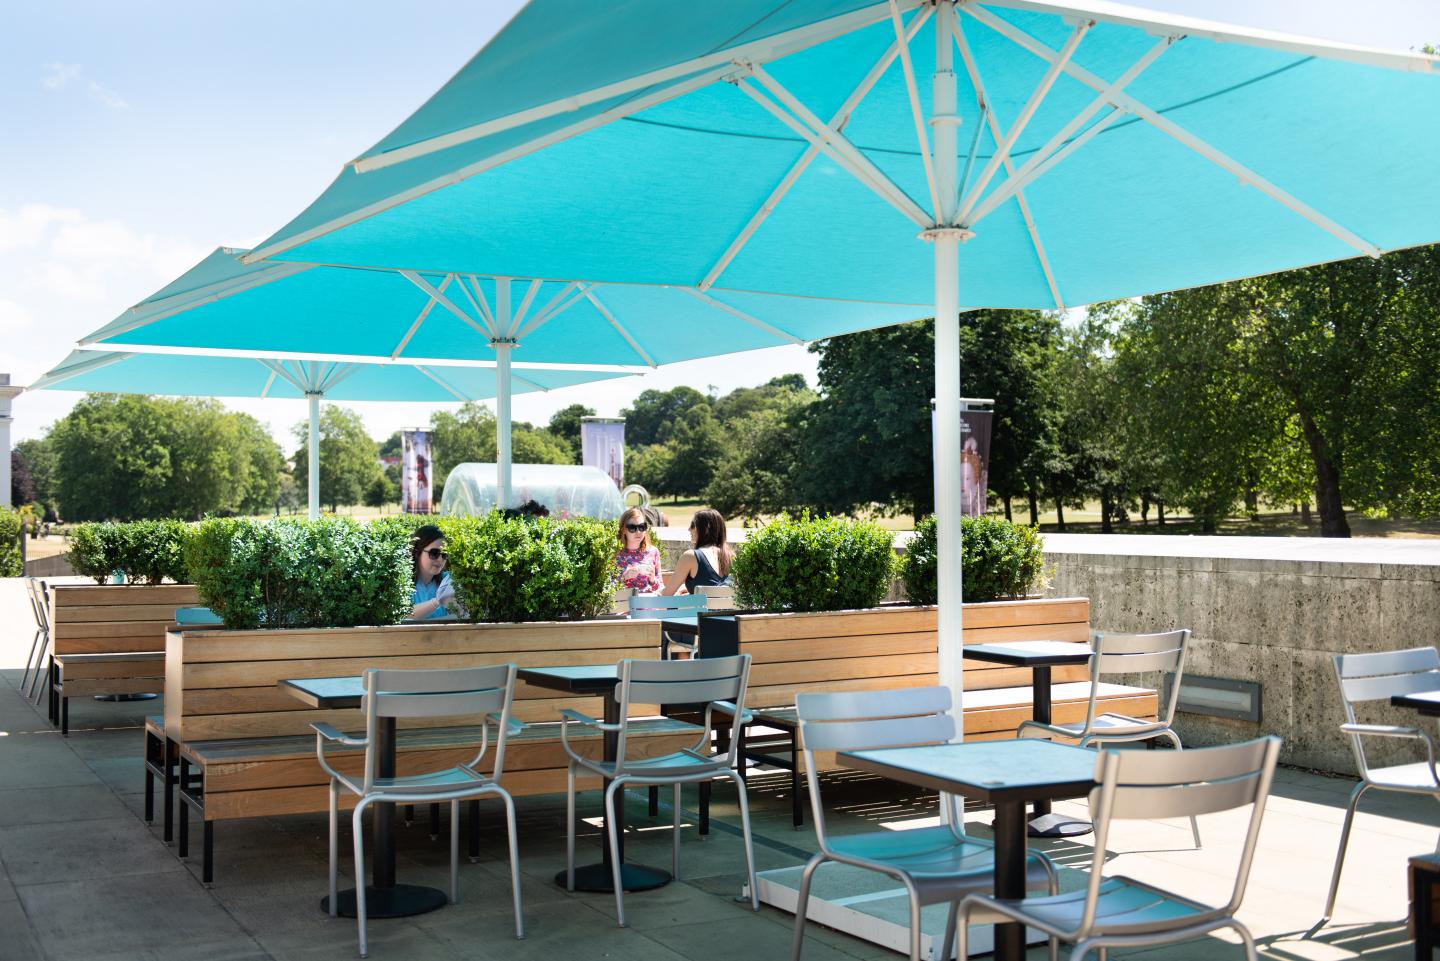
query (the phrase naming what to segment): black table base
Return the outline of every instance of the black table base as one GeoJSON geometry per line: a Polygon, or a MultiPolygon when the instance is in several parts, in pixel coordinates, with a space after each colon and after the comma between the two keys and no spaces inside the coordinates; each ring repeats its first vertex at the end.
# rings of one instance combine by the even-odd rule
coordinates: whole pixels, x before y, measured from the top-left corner
{"type": "MultiPolygon", "coordinates": [[[[651,890],[664,886],[672,880],[672,875],[665,870],[629,863],[620,866],[623,889],[628,892],[651,890]]],[[[596,893],[613,893],[614,889],[611,865],[602,863],[577,866],[575,873],[575,890],[596,893]]],[[[567,887],[567,871],[561,870],[555,877],[555,882],[562,888],[567,887]]]]}
{"type": "MultiPolygon", "coordinates": [[[[379,888],[367,885],[366,892],[367,918],[394,918],[414,916],[437,910],[448,903],[448,895],[439,889],[417,885],[397,884],[389,887],[379,888]]],[[[338,916],[352,918],[356,917],[356,893],[353,888],[338,892],[338,916]]],[[[320,905],[323,912],[329,913],[329,896],[321,899],[320,905]]]]}

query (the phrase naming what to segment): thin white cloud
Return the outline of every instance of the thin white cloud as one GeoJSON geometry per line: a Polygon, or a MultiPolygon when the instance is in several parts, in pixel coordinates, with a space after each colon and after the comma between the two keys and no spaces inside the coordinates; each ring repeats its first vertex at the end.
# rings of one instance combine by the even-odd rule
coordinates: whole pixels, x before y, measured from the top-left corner
{"type": "Polygon", "coordinates": [[[23,205],[13,212],[0,208],[0,252],[5,252],[37,248],[45,241],[52,227],[58,224],[76,223],[84,219],[80,211],[72,208],[62,208],[44,204],[31,203],[23,205]]]}
{"type": "Polygon", "coordinates": [[[125,109],[130,106],[120,95],[113,90],[92,80],[87,84],[87,91],[91,98],[112,109],[125,109]]]}
{"type": "Polygon", "coordinates": [[[79,64],[67,64],[59,62],[48,62],[43,67],[42,86],[51,90],[59,90],[65,88],[72,81],[78,79],[83,70],[79,64]]]}

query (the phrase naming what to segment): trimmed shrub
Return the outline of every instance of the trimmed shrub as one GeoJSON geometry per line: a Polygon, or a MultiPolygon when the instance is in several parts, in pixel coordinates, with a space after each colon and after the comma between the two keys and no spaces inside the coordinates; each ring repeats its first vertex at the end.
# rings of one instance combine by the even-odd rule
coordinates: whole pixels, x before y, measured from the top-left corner
{"type": "Polygon", "coordinates": [[[413,514],[401,513],[375,518],[368,523],[367,528],[374,536],[403,546],[408,553],[415,532],[419,527],[429,524],[440,526],[445,517],[437,514],[413,514]]]}
{"type": "Polygon", "coordinates": [[[731,570],[736,586],[736,602],[740,607],[771,611],[827,611],[877,607],[889,591],[896,564],[892,533],[876,524],[833,517],[813,518],[805,511],[798,519],[783,515],[739,544],[731,570]]]}
{"type": "Polygon", "coordinates": [[[236,519],[212,519],[202,522],[187,541],[186,559],[200,598],[231,628],[342,627],[397,624],[410,613],[412,586],[409,553],[389,533],[373,531],[348,519],[324,518],[315,521],[279,520],[267,523],[236,519]]]}
{"type": "MultiPolygon", "coordinates": [[[[1005,598],[1023,597],[1045,586],[1043,544],[1038,529],[987,515],[962,518],[962,594],[966,602],[982,602],[1005,598]]],[[[915,604],[936,604],[938,595],[937,576],[938,551],[936,518],[932,515],[921,520],[901,562],[901,575],[908,597],[915,604]]]]}
{"type": "Polygon", "coordinates": [[[93,578],[97,584],[105,584],[115,570],[124,572],[127,583],[156,585],[168,578],[178,583],[185,583],[189,580],[184,558],[184,545],[189,532],[188,526],[180,520],[154,520],[125,523],[88,523],[79,525],[70,533],[69,560],[76,573],[93,578]]]}
{"type": "Polygon", "coordinates": [[[94,522],[77,525],[70,533],[68,557],[71,567],[78,575],[92,577],[98,585],[107,583],[113,573],[124,569],[124,564],[128,549],[128,525],[106,522],[94,522]]]}
{"type": "Polygon", "coordinates": [[[594,617],[609,612],[618,580],[614,562],[616,547],[613,527],[587,518],[559,521],[544,517],[507,517],[499,510],[482,517],[444,518],[440,525],[447,538],[448,570],[461,604],[476,622],[514,622],[594,617]]]}
{"type": "Polygon", "coordinates": [[[22,535],[22,520],[18,512],[0,507],[0,577],[24,577],[24,568],[19,540],[22,535]]]}

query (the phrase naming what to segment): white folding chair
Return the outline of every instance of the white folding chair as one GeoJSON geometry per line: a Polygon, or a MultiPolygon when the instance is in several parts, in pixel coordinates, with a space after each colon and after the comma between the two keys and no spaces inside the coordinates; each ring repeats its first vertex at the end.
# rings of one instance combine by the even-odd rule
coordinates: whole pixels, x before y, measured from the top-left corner
{"type": "Polygon", "coordinates": [[[22,685],[25,689],[24,695],[38,705],[42,694],[48,694],[50,683],[46,663],[52,644],[49,586],[43,579],[29,577],[27,586],[33,614],[36,621],[36,632],[27,666],[26,675],[22,677],[22,685]],[[25,680],[28,675],[29,686],[25,687],[25,680]]]}
{"type": "MultiPolygon", "coordinates": [[[[1093,631],[1091,637],[1092,654],[1089,663],[1091,685],[1085,721],[1066,724],[1045,724],[1032,720],[1023,721],[1016,732],[1018,737],[1058,737],[1077,740],[1082,748],[1097,743],[1135,741],[1163,737],[1170,741],[1176,750],[1184,750],[1181,740],[1172,727],[1184,670],[1190,629],[1178,629],[1161,633],[1139,634],[1093,631]],[[1156,720],[1151,721],[1111,712],[1097,714],[1102,676],[1172,672],[1169,695],[1156,720]]],[[[1196,848],[1202,844],[1196,820],[1191,818],[1192,834],[1196,848]]]]}
{"type": "Polygon", "coordinates": [[[733,586],[713,585],[703,585],[696,588],[696,593],[706,598],[706,610],[713,611],[733,610],[737,608],[735,600],[735,590],[733,586]]]}
{"type": "MultiPolygon", "coordinates": [[[[910,960],[920,961],[922,906],[944,902],[951,905],[943,941],[946,950],[953,941],[959,899],[970,892],[994,890],[994,843],[964,833],[963,808],[954,795],[941,795],[948,808],[948,824],[902,831],[878,831],[829,836],[815,757],[817,751],[868,750],[951,742],[957,734],[950,689],[941,686],[883,691],[797,694],[796,704],[819,851],[806,863],[799,887],[791,961],[801,957],[811,883],[817,868],[829,861],[877,871],[897,879],[905,887],[910,903],[910,960]]],[[[1058,890],[1055,869],[1043,854],[1032,850],[1027,869],[1027,884],[1054,892],[1058,890]]],[[[949,957],[942,951],[935,952],[935,958],[949,957]]]]}
{"type": "MultiPolygon", "coordinates": [[[[698,615],[708,610],[708,596],[701,594],[669,595],[633,594],[628,600],[629,617],[637,620],[698,615]]],[[[661,657],[668,658],[671,647],[687,652],[693,657],[698,647],[698,641],[681,640],[668,631],[663,634],[661,657]]]]}
{"type": "Polygon", "coordinates": [[[1192,940],[1215,930],[1230,927],[1241,937],[1248,961],[1256,961],[1254,938],[1234,916],[1242,901],[1279,752],[1280,738],[1267,737],[1240,744],[1179,752],[1099,751],[1096,764],[1097,787],[1089,795],[1095,823],[1095,839],[1088,883],[1083,889],[1049,896],[1002,900],[982,894],[970,894],[960,904],[957,957],[966,957],[967,927],[976,911],[985,910],[1038,929],[1056,939],[1075,944],[1070,961],[1081,961],[1093,948],[1103,958],[1109,949],[1155,946],[1192,940]],[[1190,816],[1225,811],[1249,805],[1253,807],[1230,900],[1217,908],[1131,877],[1104,875],[1109,833],[1113,820],[1190,816]]]}
{"type": "Polygon", "coordinates": [[[349,737],[327,723],[313,723],[320,766],[329,774],[329,911],[336,917],[338,901],[338,801],[341,788],[360,797],[352,816],[356,888],[356,910],[360,958],[368,956],[362,816],[366,808],[376,802],[406,803],[450,801],[451,825],[451,903],[459,901],[459,801],[493,794],[503,801],[506,812],[516,937],[524,938],[514,801],[498,782],[502,775],[507,737],[522,726],[510,719],[516,667],[509,665],[445,670],[367,670],[364,675],[365,738],[349,737]],[[477,753],[469,763],[426,773],[383,778],[378,775],[379,718],[428,718],[474,715],[484,717],[477,753]],[[333,768],[327,756],[326,743],[365,748],[364,774],[361,780],[333,768]],[[476,769],[489,749],[490,726],[496,727],[493,771],[487,776],[476,769]]]}
{"type": "Polygon", "coordinates": [[[1345,715],[1341,730],[1350,736],[1360,781],[1351,792],[1334,863],[1322,924],[1330,920],[1337,897],[1340,878],[1353,821],[1360,797],[1371,789],[1430,795],[1440,801],[1440,774],[1437,770],[1435,743],[1431,736],[1421,728],[1357,723],[1354,705],[1365,702],[1388,701],[1392,696],[1440,690],[1440,655],[1434,647],[1427,646],[1403,651],[1336,655],[1333,660],[1345,715]],[[1421,742],[1426,750],[1426,760],[1377,768],[1370,767],[1365,747],[1365,737],[1397,738],[1421,742]]]}
{"type": "Polygon", "coordinates": [[[678,881],[680,874],[681,785],[688,783],[707,783],[718,778],[730,778],[737,786],[752,908],[759,911],[748,800],[744,779],[735,769],[739,738],[730,738],[728,749],[718,753],[711,748],[712,715],[717,703],[728,716],[748,720],[744,705],[751,655],[745,654],[730,657],[671,661],[624,659],[618,662],[619,682],[617,692],[620,721],[615,724],[604,723],[572,709],[562,710],[561,742],[569,758],[567,778],[567,889],[575,890],[575,823],[576,773],[582,769],[599,775],[609,782],[604,793],[605,818],[611,859],[618,925],[626,926],[616,814],[627,785],[673,785],[673,836],[672,873],[678,881]],[[657,757],[631,758],[626,756],[630,704],[704,704],[704,730],[693,747],[657,757]],[[572,722],[617,736],[615,761],[597,760],[578,753],[567,738],[572,722]]]}

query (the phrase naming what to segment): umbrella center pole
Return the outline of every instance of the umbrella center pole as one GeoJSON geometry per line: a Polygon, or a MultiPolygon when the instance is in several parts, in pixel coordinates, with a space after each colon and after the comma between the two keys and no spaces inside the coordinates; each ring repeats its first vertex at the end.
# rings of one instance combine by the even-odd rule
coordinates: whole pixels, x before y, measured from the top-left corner
{"type": "Polygon", "coordinates": [[[954,71],[954,35],[957,14],[955,0],[937,0],[934,26],[935,42],[935,69],[932,78],[932,103],[933,159],[940,210],[936,211],[938,223],[920,236],[933,245],[935,280],[935,462],[938,553],[938,632],[939,680],[951,689],[958,705],[963,694],[962,650],[963,646],[961,544],[961,377],[959,327],[959,246],[973,234],[953,224],[959,207],[958,165],[957,80],[954,71]]]}
{"type": "Polygon", "coordinates": [[[496,508],[517,507],[512,502],[512,411],[511,407],[512,389],[512,351],[517,346],[514,338],[497,338],[490,342],[496,354],[497,367],[496,424],[497,438],[496,508]]]}
{"type": "Polygon", "coordinates": [[[307,464],[308,514],[310,520],[318,519],[320,512],[319,471],[320,403],[323,395],[318,392],[306,392],[309,409],[307,464]]]}

